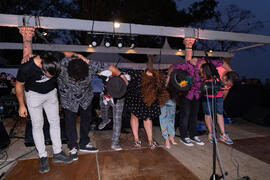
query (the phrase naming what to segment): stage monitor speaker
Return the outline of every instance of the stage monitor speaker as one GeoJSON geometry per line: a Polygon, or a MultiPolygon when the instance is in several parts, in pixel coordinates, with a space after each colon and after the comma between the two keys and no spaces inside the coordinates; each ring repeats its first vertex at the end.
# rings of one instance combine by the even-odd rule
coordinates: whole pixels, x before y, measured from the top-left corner
{"type": "Polygon", "coordinates": [[[2,121],[0,121],[0,149],[2,149],[6,147],[10,144],[10,140],[9,135],[8,135],[6,130],[4,126],[2,121]]]}
{"type": "MultiPolygon", "coordinates": [[[[31,120],[28,120],[26,125],[25,134],[24,144],[28,147],[31,146],[35,146],[32,133],[32,127],[31,120]]],[[[43,128],[45,143],[46,145],[50,145],[52,144],[49,131],[49,126],[50,126],[48,121],[45,117],[44,119],[44,124],[43,128]]],[[[61,137],[62,143],[66,143],[67,141],[67,139],[65,131],[64,119],[61,119],[60,122],[61,133],[61,137]]]]}
{"type": "Polygon", "coordinates": [[[244,119],[250,122],[258,124],[264,126],[268,126],[269,128],[270,124],[270,108],[258,106],[255,106],[248,111],[248,112],[243,115],[243,119],[244,119]]]}

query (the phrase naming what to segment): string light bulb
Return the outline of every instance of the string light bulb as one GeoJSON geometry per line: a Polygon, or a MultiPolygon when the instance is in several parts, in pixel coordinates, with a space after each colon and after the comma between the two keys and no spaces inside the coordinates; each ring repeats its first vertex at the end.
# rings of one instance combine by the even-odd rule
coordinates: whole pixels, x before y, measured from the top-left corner
{"type": "Polygon", "coordinates": [[[118,22],[114,22],[114,28],[118,28],[116,29],[120,28],[120,23],[118,22]]]}

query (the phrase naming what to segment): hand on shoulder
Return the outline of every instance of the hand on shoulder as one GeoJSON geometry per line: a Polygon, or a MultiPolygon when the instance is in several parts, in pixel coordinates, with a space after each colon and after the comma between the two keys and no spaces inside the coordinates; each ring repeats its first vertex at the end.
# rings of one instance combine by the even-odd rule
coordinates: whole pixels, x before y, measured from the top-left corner
{"type": "Polygon", "coordinates": [[[30,59],[31,58],[37,55],[33,54],[30,54],[25,56],[24,56],[21,62],[21,64],[23,64],[29,61],[30,59]]]}
{"type": "Polygon", "coordinates": [[[62,52],[65,56],[66,57],[71,57],[72,59],[75,58],[73,59],[78,58],[79,58],[86,62],[88,65],[89,63],[91,61],[82,55],[74,52],[62,52]]]}

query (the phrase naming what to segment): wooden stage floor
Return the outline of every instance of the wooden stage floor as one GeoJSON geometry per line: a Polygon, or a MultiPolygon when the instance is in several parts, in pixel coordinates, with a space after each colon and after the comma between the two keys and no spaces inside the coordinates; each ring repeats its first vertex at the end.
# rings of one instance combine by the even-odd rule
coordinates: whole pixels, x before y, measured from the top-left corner
{"type": "MultiPolygon", "coordinates": [[[[183,179],[187,180],[198,179],[204,180],[209,179],[212,173],[212,144],[207,142],[207,133],[199,138],[205,142],[204,146],[195,145],[192,147],[187,147],[176,139],[177,144],[170,149],[164,148],[164,141],[159,127],[153,127],[153,133],[154,139],[158,142],[159,146],[156,150],[152,151],[147,146],[147,138],[144,129],[139,129],[139,134],[143,147],[140,149],[135,149],[133,145],[133,136],[130,129],[127,129],[130,133],[121,133],[120,140],[120,146],[125,150],[118,152],[112,151],[111,146],[112,130],[96,131],[90,131],[91,144],[99,148],[100,153],[94,154],[87,154],[79,153],[79,160],[68,165],[58,164],[53,164],[50,159],[50,172],[43,174],[39,174],[39,163],[37,151],[32,151],[34,147],[25,147],[23,139],[11,138],[11,142],[9,146],[1,151],[7,151],[8,157],[4,163],[0,158],[0,176],[5,175],[5,179],[47,179],[89,179],[108,180],[121,179],[134,180],[132,179],[147,180],[179,180],[183,179]],[[31,153],[16,162],[16,158],[31,151],[31,153]]],[[[230,146],[223,143],[218,144],[224,170],[229,173],[226,179],[236,179],[244,176],[248,176],[253,180],[270,180],[270,148],[270,127],[263,127],[243,121],[239,119],[232,124],[227,124],[226,129],[230,136],[234,141],[234,145],[230,146]]],[[[24,136],[25,130],[25,121],[20,121],[15,130],[15,136],[24,136]]],[[[9,132],[15,122],[11,119],[6,119],[3,121],[5,128],[9,132]]],[[[50,158],[52,157],[52,148],[49,144],[46,149],[50,158]]],[[[63,151],[68,152],[67,144],[63,144],[63,151]]],[[[220,175],[219,168],[217,168],[219,176],[220,175]]]]}
{"type": "Polygon", "coordinates": [[[164,149],[158,148],[154,150],[150,150],[149,148],[136,149],[130,150],[102,152],[91,154],[80,155],[79,160],[67,165],[61,164],[54,164],[50,157],[50,165],[51,169],[48,173],[40,174],[38,170],[39,166],[39,160],[37,159],[23,160],[18,162],[11,170],[6,177],[7,180],[12,180],[23,179],[54,180],[70,179],[71,180],[83,180],[81,179],[90,180],[96,180],[100,179],[105,180],[197,180],[198,178],[164,149]]]}

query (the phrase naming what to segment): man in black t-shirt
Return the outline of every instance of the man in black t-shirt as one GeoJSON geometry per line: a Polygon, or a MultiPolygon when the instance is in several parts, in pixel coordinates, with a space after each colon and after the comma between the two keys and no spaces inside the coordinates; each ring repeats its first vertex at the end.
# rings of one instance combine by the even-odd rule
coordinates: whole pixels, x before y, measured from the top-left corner
{"type": "Polygon", "coordinates": [[[33,137],[36,148],[39,154],[40,160],[40,172],[43,173],[47,172],[51,169],[49,167],[47,153],[45,149],[45,143],[43,131],[43,126],[44,122],[43,115],[43,109],[44,109],[48,120],[50,125],[50,135],[52,142],[53,151],[54,153],[53,158],[53,162],[71,163],[72,159],[64,154],[62,150],[59,112],[59,108],[56,85],[56,80],[55,76],[59,73],[60,69],[59,63],[56,61],[58,60],[51,55],[46,54],[38,56],[35,56],[29,59],[29,61],[21,65],[18,71],[16,85],[16,94],[19,104],[19,115],[22,117],[26,117],[28,114],[24,101],[24,95],[25,95],[27,107],[31,118],[33,137]]]}

